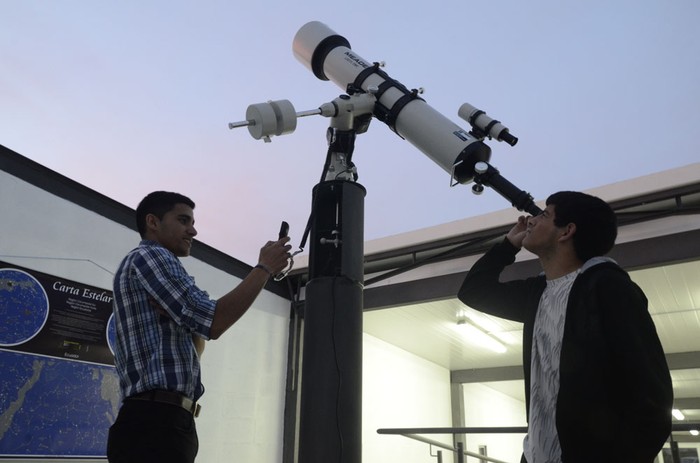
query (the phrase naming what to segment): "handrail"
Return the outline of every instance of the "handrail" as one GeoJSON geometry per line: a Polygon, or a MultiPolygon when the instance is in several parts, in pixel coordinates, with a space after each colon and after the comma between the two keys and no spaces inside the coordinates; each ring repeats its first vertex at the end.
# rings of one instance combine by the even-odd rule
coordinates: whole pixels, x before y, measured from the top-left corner
{"type": "Polygon", "coordinates": [[[457,453],[459,461],[463,461],[463,455],[494,463],[508,463],[508,462],[468,451],[463,449],[461,443],[456,448],[440,442],[417,435],[420,434],[465,434],[469,433],[476,434],[503,433],[527,433],[527,427],[463,427],[459,428],[381,428],[377,430],[377,434],[400,435],[457,453]]]}
{"type": "Polygon", "coordinates": [[[381,428],[377,430],[377,434],[465,434],[497,434],[520,433],[527,433],[527,429],[526,425],[521,427],[443,427],[421,428],[381,428]]]}
{"type": "MultiPolygon", "coordinates": [[[[460,452],[467,456],[495,463],[506,463],[506,462],[478,454],[473,453],[462,449],[461,442],[457,448],[417,435],[420,434],[497,434],[520,433],[527,433],[528,428],[525,426],[521,427],[449,427],[427,428],[381,428],[377,430],[377,434],[400,435],[457,453],[461,462],[463,459],[460,452]]],[[[685,431],[689,431],[698,428],[699,423],[695,422],[687,423],[672,423],[672,432],[685,431]]]]}
{"type": "MultiPolygon", "coordinates": [[[[413,434],[400,434],[406,437],[419,441],[454,452],[459,452],[459,448],[455,448],[450,446],[431,439],[426,438],[413,434]]],[[[509,463],[504,461],[468,451],[462,449],[462,454],[468,456],[495,463],[509,463]]]]}

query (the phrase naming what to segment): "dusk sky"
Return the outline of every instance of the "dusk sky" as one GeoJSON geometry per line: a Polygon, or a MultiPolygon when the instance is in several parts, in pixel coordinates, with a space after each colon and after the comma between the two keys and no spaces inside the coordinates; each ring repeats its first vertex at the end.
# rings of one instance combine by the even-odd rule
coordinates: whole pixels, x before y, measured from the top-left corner
{"type": "MultiPolygon", "coordinates": [[[[283,2],[181,1],[59,1],[1,0],[0,5],[0,144],[133,208],[150,191],[163,189],[185,193],[197,203],[195,213],[200,240],[248,263],[255,265],[259,248],[276,235],[281,219],[290,222],[293,246],[298,245],[311,208],[311,189],[318,183],[326,156],[328,119],[318,116],[299,119],[296,132],[266,143],[254,140],[244,128],[229,131],[227,123],[242,120],[250,103],[289,99],[298,111],[314,109],[344,93],[336,84],[319,80],[292,55],[292,39],[308,21],[321,21],[349,40],[352,50],[366,60],[387,62],[384,71],[409,88],[423,87],[425,102],[461,127],[470,128],[456,113],[466,101],[504,123],[521,141],[514,147],[491,140],[492,162],[508,180],[540,200],[561,189],[583,190],[682,166],[700,161],[700,2],[695,0],[483,1],[383,2],[360,0],[354,2],[316,1],[283,2]]],[[[365,206],[365,238],[369,240],[442,224],[511,207],[507,201],[490,189],[476,197],[467,184],[450,188],[450,175],[378,120],[373,120],[367,133],[357,136],[354,158],[360,182],[367,190],[365,206]]]]}

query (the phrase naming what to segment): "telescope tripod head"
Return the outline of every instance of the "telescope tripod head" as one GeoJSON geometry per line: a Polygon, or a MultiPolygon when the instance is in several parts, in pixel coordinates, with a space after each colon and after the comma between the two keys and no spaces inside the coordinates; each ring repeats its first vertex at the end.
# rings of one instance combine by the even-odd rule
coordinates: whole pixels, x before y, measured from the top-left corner
{"type": "MultiPolygon", "coordinates": [[[[352,160],[356,136],[367,131],[376,110],[376,88],[370,87],[367,92],[348,84],[348,92],[312,110],[297,112],[287,99],[249,105],[245,121],[229,123],[229,128],[247,127],[253,139],[263,139],[266,143],[271,141],[271,136],[292,133],[296,128],[297,119],[317,114],[331,119],[327,132],[328,152],[321,180],[357,180],[357,170],[352,160]]],[[[451,185],[474,183],[471,190],[478,195],[484,191],[484,186],[490,186],[519,210],[535,215],[541,212],[530,194],[516,187],[501,175],[495,167],[489,164],[491,149],[482,142],[486,138],[504,141],[513,147],[519,139],[509,133],[509,129],[469,103],[464,103],[457,114],[471,124],[472,130],[463,137],[472,137],[472,141],[459,154],[451,167],[451,185]]]]}
{"type": "Polygon", "coordinates": [[[351,160],[356,136],[367,131],[372,118],[376,100],[374,93],[355,89],[349,86],[347,94],[343,94],[331,101],[323,104],[316,109],[296,113],[293,104],[287,100],[270,101],[251,105],[247,109],[245,121],[229,123],[229,129],[247,126],[250,134],[255,139],[263,139],[266,143],[271,141],[271,136],[292,133],[296,128],[297,118],[315,115],[319,115],[330,118],[330,124],[326,135],[329,148],[322,180],[357,180],[356,168],[351,160]]]}

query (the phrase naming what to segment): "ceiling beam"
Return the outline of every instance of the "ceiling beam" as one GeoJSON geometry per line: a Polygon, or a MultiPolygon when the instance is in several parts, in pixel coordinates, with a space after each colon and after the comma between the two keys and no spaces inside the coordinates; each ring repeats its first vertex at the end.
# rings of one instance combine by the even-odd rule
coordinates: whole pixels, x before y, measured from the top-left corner
{"type": "Polygon", "coordinates": [[[456,370],[450,372],[451,383],[476,383],[496,381],[523,380],[524,376],[522,366],[509,366],[505,367],[481,368],[476,369],[456,370]]]}
{"type": "Polygon", "coordinates": [[[689,398],[674,398],[674,407],[683,410],[700,410],[700,397],[693,397],[689,398]]]}
{"type": "Polygon", "coordinates": [[[673,435],[674,440],[679,443],[700,443],[700,437],[691,435],[686,432],[688,431],[681,431],[675,432],[674,430],[673,435]]]}
{"type": "MultiPolygon", "coordinates": [[[[700,259],[700,229],[616,245],[609,255],[625,269],[645,268],[692,260],[700,259]]],[[[467,272],[463,272],[455,273],[377,287],[367,287],[364,291],[364,310],[368,311],[446,299],[455,298],[467,272]]],[[[537,259],[515,263],[506,268],[502,275],[503,280],[521,279],[536,275],[542,270],[537,259]]]]}
{"type": "Polygon", "coordinates": [[[670,370],[693,369],[700,368],[700,352],[696,351],[697,352],[683,352],[670,354],[666,354],[666,358],[670,370]]]}
{"type": "Polygon", "coordinates": [[[450,371],[451,383],[475,383],[501,381],[516,380],[524,380],[524,375],[522,366],[507,366],[505,367],[482,368],[476,369],[450,371]]]}
{"type": "MultiPolygon", "coordinates": [[[[525,378],[524,377],[521,365],[512,366],[458,370],[451,371],[451,383],[476,383],[496,381],[521,380],[525,378]]],[[[665,354],[670,370],[691,369],[700,368],[700,351],[688,352],[665,354]]]]}

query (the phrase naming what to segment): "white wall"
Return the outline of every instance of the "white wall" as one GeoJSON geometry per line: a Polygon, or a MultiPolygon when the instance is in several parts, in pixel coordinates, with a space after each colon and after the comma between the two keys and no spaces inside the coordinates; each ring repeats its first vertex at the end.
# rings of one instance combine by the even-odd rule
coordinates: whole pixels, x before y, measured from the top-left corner
{"type": "MultiPolygon", "coordinates": [[[[522,400],[515,399],[483,383],[463,384],[463,390],[465,410],[465,427],[514,427],[527,426],[525,404],[522,400]]],[[[477,453],[480,445],[486,445],[489,458],[490,457],[509,462],[519,462],[522,454],[522,445],[525,434],[481,434],[477,435],[466,435],[466,450],[477,453]]],[[[518,381],[518,386],[522,388],[522,381],[518,381]]]]}
{"type": "MultiPolygon", "coordinates": [[[[287,300],[265,291],[248,312],[218,340],[207,342],[202,361],[202,380],[206,389],[201,401],[202,411],[197,420],[200,448],[197,461],[206,462],[247,461],[278,463],[282,460],[283,425],[290,304],[287,300]]],[[[232,289],[240,280],[222,272],[213,272],[204,263],[188,257],[183,262],[189,273],[194,276],[198,285],[208,291],[212,297],[217,298],[232,289]]]]}
{"type": "MultiPolygon", "coordinates": [[[[280,463],[282,453],[282,435],[286,371],[286,362],[289,302],[266,291],[258,299],[250,311],[219,340],[208,342],[203,359],[203,381],[207,390],[202,400],[203,410],[197,421],[200,440],[199,461],[210,463],[222,461],[248,461],[280,463]]],[[[23,267],[106,289],[111,290],[114,271],[125,254],[139,243],[139,235],[130,229],[0,171],[0,225],[2,232],[0,243],[0,260],[23,267]]],[[[233,288],[240,280],[189,256],[182,262],[200,286],[216,298],[233,288]]]]}
{"type": "Polygon", "coordinates": [[[250,311],[220,339],[207,345],[203,359],[203,381],[207,390],[201,402],[203,409],[197,423],[200,436],[206,436],[206,444],[202,439],[198,461],[207,462],[231,461],[282,462],[283,415],[284,411],[288,321],[289,303],[280,305],[278,301],[260,301],[262,305],[275,306],[279,308],[278,312],[254,308],[250,311]]]}
{"type": "MultiPolygon", "coordinates": [[[[451,427],[450,373],[447,369],[425,360],[367,334],[364,334],[363,351],[363,446],[362,453],[363,463],[424,463],[435,462],[436,458],[430,456],[430,448],[428,444],[397,435],[379,435],[376,431],[381,428],[434,427],[451,427]]],[[[453,445],[452,435],[429,435],[430,439],[453,445]]],[[[447,451],[443,451],[443,462],[448,463],[454,460],[447,451]]]]}

